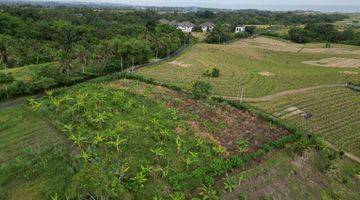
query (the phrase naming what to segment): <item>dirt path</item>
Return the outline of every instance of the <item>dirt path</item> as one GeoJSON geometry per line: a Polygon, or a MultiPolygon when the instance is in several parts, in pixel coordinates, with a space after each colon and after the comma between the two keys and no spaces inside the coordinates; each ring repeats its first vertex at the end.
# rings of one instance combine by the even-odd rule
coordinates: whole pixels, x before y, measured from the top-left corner
{"type": "MultiPolygon", "coordinates": [[[[345,84],[325,84],[327,85],[322,85],[310,87],[296,89],[290,90],[285,91],[273,94],[260,97],[250,98],[243,98],[243,101],[248,103],[255,102],[271,101],[271,100],[285,96],[301,93],[308,91],[313,90],[324,88],[341,87],[345,87],[345,84]]],[[[241,99],[237,97],[228,96],[224,96],[212,95],[216,97],[221,97],[230,100],[241,100],[241,99]]]]}
{"type": "MultiPolygon", "coordinates": [[[[344,151],[343,151],[345,156],[351,160],[360,164],[360,158],[357,156],[351,153],[344,151]]],[[[329,148],[334,150],[335,151],[340,152],[340,150],[334,145],[326,141],[325,142],[326,144],[329,148]]]]}
{"type": "Polygon", "coordinates": [[[8,100],[4,102],[0,103],[0,111],[5,109],[10,108],[16,107],[24,104],[27,102],[27,99],[32,97],[35,98],[39,98],[43,95],[41,94],[37,94],[39,95],[30,96],[18,97],[20,98],[8,100]]]}

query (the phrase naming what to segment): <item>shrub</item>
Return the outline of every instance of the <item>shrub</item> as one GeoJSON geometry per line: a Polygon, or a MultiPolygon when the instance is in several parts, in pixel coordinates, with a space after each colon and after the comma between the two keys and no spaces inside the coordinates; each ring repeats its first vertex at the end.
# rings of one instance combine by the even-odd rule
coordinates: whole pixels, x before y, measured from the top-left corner
{"type": "Polygon", "coordinates": [[[193,98],[198,99],[203,99],[207,97],[207,95],[209,95],[212,88],[210,84],[205,82],[200,81],[196,81],[192,88],[192,92],[193,98]]]}
{"type": "Polygon", "coordinates": [[[250,37],[250,34],[246,32],[239,32],[235,34],[235,38],[238,39],[246,38],[250,37]]]}
{"type": "Polygon", "coordinates": [[[12,75],[10,74],[0,73],[0,83],[8,83],[14,81],[14,79],[12,75]]]}
{"type": "Polygon", "coordinates": [[[211,77],[215,78],[220,76],[220,70],[217,68],[213,68],[211,72],[208,70],[206,70],[203,74],[204,76],[211,77]]]}

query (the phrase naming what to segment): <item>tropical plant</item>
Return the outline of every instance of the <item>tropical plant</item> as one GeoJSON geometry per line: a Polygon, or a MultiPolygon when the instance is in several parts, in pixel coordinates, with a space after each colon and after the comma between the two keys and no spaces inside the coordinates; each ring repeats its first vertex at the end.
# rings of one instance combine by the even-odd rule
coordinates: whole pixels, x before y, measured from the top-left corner
{"type": "Polygon", "coordinates": [[[227,191],[232,192],[238,185],[238,184],[231,180],[227,177],[226,178],[224,184],[224,189],[227,191]]]}
{"type": "Polygon", "coordinates": [[[155,156],[159,157],[163,157],[165,154],[165,150],[164,152],[163,148],[159,147],[154,148],[156,149],[150,149],[151,152],[154,153],[155,156]]]}
{"type": "Polygon", "coordinates": [[[185,200],[185,196],[184,193],[180,192],[176,192],[175,194],[171,194],[170,197],[171,200],[185,200]]]}
{"type": "Polygon", "coordinates": [[[128,140],[126,139],[121,139],[119,135],[118,135],[115,141],[112,141],[108,142],[108,144],[116,148],[117,154],[119,155],[121,151],[120,146],[128,140]]]}
{"type": "Polygon", "coordinates": [[[202,185],[200,188],[200,192],[199,194],[202,198],[202,200],[218,200],[220,199],[218,195],[218,192],[210,186],[202,185]]]}
{"type": "Polygon", "coordinates": [[[193,98],[198,99],[203,99],[207,97],[207,95],[209,95],[212,88],[210,84],[205,82],[199,81],[198,81],[194,83],[192,87],[192,94],[193,98]]]}
{"type": "Polygon", "coordinates": [[[244,139],[239,139],[236,143],[236,145],[239,151],[240,152],[242,153],[246,151],[249,145],[249,143],[244,139]]]}
{"type": "Polygon", "coordinates": [[[179,153],[181,149],[183,142],[182,140],[178,135],[175,140],[177,148],[177,152],[179,153]]]}
{"type": "Polygon", "coordinates": [[[213,150],[218,154],[222,154],[226,152],[226,151],[225,147],[224,147],[220,145],[215,145],[214,147],[213,145],[213,150]]]}

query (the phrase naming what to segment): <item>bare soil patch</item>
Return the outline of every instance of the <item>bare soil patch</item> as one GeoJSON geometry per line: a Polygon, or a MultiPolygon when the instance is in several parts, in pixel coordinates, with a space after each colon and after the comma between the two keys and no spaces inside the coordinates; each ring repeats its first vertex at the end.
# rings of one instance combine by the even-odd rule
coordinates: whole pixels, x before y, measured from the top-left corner
{"type": "Polygon", "coordinates": [[[360,59],[346,58],[330,57],[332,58],[328,58],[314,61],[305,61],[302,63],[307,64],[319,66],[332,67],[351,68],[355,68],[360,67],[360,59]]]}
{"type": "Polygon", "coordinates": [[[350,71],[342,71],[339,73],[343,74],[352,75],[358,75],[359,73],[360,72],[350,71]]]}
{"type": "Polygon", "coordinates": [[[259,72],[258,74],[264,77],[270,77],[275,75],[276,74],[266,71],[261,71],[263,72],[259,72]]]}
{"type": "Polygon", "coordinates": [[[179,61],[173,61],[171,62],[170,63],[170,64],[181,67],[186,68],[191,66],[193,64],[189,64],[179,61]]]}

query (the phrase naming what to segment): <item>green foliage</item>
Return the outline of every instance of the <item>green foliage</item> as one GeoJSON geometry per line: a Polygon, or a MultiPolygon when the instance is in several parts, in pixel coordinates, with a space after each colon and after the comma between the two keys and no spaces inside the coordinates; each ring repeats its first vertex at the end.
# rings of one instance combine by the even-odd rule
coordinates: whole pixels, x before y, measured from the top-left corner
{"type": "Polygon", "coordinates": [[[207,95],[209,95],[212,88],[210,84],[205,82],[199,81],[198,81],[194,83],[192,89],[192,94],[193,98],[198,99],[203,99],[207,97],[207,95]]]}
{"type": "Polygon", "coordinates": [[[242,152],[246,152],[249,145],[249,144],[246,140],[242,139],[239,139],[236,143],[237,149],[238,147],[239,152],[244,153],[242,152]]]}
{"type": "Polygon", "coordinates": [[[10,83],[14,81],[14,79],[12,75],[10,74],[0,73],[0,83],[10,83]]]}
{"type": "Polygon", "coordinates": [[[342,31],[338,31],[333,24],[321,23],[309,23],[303,28],[293,28],[289,30],[289,39],[295,42],[300,43],[304,43],[312,41],[313,42],[326,42],[326,48],[330,48],[330,42],[337,43],[344,43],[348,44],[359,45],[360,41],[360,34],[355,32],[350,28],[345,29],[347,30],[342,31]]]}
{"type": "Polygon", "coordinates": [[[205,71],[203,75],[208,77],[212,77],[215,78],[220,76],[220,70],[217,68],[213,68],[211,72],[208,70],[205,71]]]}
{"type": "Polygon", "coordinates": [[[222,26],[219,25],[215,27],[210,34],[206,37],[205,41],[208,43],[217,44],[222,44],[230,41],[234,39],[234,34],[230,31],[230,27],[224,25],[222,26]]]}

